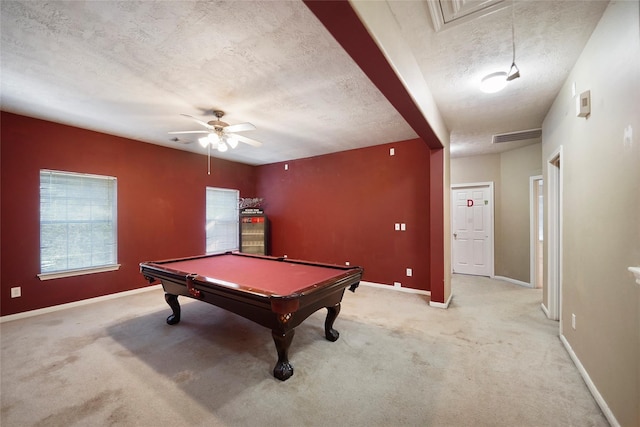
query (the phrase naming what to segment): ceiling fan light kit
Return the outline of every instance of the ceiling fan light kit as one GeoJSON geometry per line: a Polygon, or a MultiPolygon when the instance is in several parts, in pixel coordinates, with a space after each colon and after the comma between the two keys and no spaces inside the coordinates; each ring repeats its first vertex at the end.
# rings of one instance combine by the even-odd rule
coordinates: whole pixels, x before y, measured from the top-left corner
{"type": "Polygon", "coordinates": [[[169,132],[169,134],[207,134],[197,140],[203,148],[211,148],[216,149],[220,152],[226,152],[230,146],[234,150],[238,145],[240,141],[255,147],[262,146],[261,142],[248,138],[242,135],[237,135],[236,132],[243,132],[257,129],[254,125],[248,122],[235,125],[231,125],[220,120],[224,116],[224,112],[220,110],[213,110],[216,120],[205,122],[186,114],[181,114],[191,119],[207,129],[206,130],[188,131],[179,131],[169,132]]]}
{"type": "Polygon", "coordinates": [[[235,149],[238,145],[238,140],[232,135],[227,136],[227,137],[225,142],[233,149],[235,149]]]}
{"type": "Polygon", "coordinates": [[[199,138],[198,140],[200,144],[203,148],[205,148],[210,144],[213,146],[217,146],[217,145],[220,141],[220,140],[219,136],[215,133],[209,133],[207,136],[199,138]]]}

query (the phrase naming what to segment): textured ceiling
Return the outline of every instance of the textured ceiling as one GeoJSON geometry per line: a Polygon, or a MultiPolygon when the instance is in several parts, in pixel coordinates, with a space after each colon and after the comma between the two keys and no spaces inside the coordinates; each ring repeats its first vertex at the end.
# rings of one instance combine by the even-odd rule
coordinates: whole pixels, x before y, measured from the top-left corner
{"type": "Polygon", "coordinates": [[[525,1],[500,2],[506,6],[488,15],[435,32],[428,8],[424,2],[389,2],[396,21],[415,55],[447,126],[451,132],[452,156],[490,153],[539,141],[526,141],[495,146],[491,144],[493,134],[540,128],[545,116],[607,5],[606,1],[525,1]],[[480,80],[489,73],[508,70],[512,62],[512,19],[515,38],[516,62],[522,77],[510,82],[503,91],[493,94],[485,94],[479,90],[480,80]]]}
{"type": "MultiPolygon", "coordinates": [[[[213,108],[226,111],[226,123],[252,122],[258,129],[244,134],[263,143],[260,149],[244,145],[218,156],[250,164],[264,164],[408,139],[418,136],[301,1],[237,1],[233,2],[149,1],[48,1],[4,1],[0,2],[1,30],[1,106],[4,110],[194,152],[206,153],[197,143],[172,142],[168,131],[201,129],[198,125],[179,114],[183,113],[211,121],[213,108]]],[[[508,144],[490,145],[491,134],[539,127],[550,105],[607,4],[602,1],[519,1],[515,3],[516,61],[523,75],[500,94],[486,95],[477,90],[478,80],[488,72],[507,69],[511,62],[511,8],[435,33],[426,3],[417,1],[378,2],[392,13],[396,22],[390,22],[403,36],[414,55],[451,134],[452,152],[462,156],[511,148],[508,144]]]]}

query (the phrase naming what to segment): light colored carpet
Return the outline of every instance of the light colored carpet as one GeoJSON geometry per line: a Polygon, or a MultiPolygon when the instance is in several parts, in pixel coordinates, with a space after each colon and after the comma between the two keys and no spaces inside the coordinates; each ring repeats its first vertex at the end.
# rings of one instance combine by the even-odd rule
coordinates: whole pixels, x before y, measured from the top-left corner
{"type": "Polygon", "coordinates": [[[298,327],[289,353],[295,376],[283,383],[270,375],[277,356],[269,330],[208,304],[182,298],[182,323],[171,327],[164,322],[170,311],[160,291],[152,291],[1,324],[1,426],[56,426],[418,426],[604,426],[608,424],[558,339],[558,323],[546,319],[540,309],[541,291],[486,278],[456,275],[453,282],[454,298],[448,311],[429,307],[427,297],[361,285],[355,294],[347,292],[334,327],[342,334],[334,344],[323,337],[324,309],[298,327]]]}

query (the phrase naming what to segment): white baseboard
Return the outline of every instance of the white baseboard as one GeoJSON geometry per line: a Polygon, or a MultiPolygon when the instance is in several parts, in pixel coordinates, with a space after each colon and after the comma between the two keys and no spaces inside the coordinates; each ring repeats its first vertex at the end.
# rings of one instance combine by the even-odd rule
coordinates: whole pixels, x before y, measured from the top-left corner
{"type": "Polygon", "coordinates": [[[451,292],[446,302],[442,303],[431,301],[429,303],[430,306],[435,308],[439,308],[446,309],[448,308],[453,296],[453,292],[452,294],[451,292]]]}
{"type": "Polygon", "coordinates": [[[104,301],[149,291],[162,289],[162,285],[158,284],[158,285],[149,286],[145,287],[102,296],[87,299],[43,308],[0,317],[0,323],[26,318],[67,309],[69,308],[92,304],[97,302],[104,301]]]}
{"type": "Polygon", "coordinates": [[[506,281],[520,286],[531,288],[533,288],[533,287],[530,283],[507,277],[501,276],[493,276],[494,280],[495,279],[506,281]]]}
{"type": "Polygon", "coordinates": [[[429,291],[409,288],[405,287],[389,285],[371,282],[361,281],[360,284],[366,286],[379,288],[384,289],[397,291],[401,292],[417,294],[430,296],[431,292],[429,291]]]}
{"type": "MultiPolygon", "coordinates": [[[[431,293],[430,291],[414,289],[398,286],[387,285],[378,283],[361,281],[360,284],[366,286],[378,288],[395,291],[416,294],[425,295],[430,297],[431,293]]],[[[429,301],[429,306],[437,308],[442,308],[446,309],[449,305],[452,298],[453,294],[450,294],[449,297],[445,303],[441,303],[432,301],[429,301]]]]}
{"type": "Polygon", "coordinates": [[[545,303],[541,303],[541,308],[543,312],[546,316],[549,320],[550,319],[550,315],[549,311],[545,305],[543,304],[545,303]]]}
{"type": "MultiPolygon", "coordinates": [[[[62,310],[117,298],[155,290],[161,290],[163,285],[160,284],[102,296],[54,306],[3,316],[0,317],[0,323],[21,319],[62,310]]],[[[367,286],[382,288],[397,291],[425,295],[430,296],[430,291],[421,290],[402,287],[398,287],[370,282],[361,281],[360,284],[367,286]]]]}
{"type": "Polygon", "coordinates": [[[563,334],[559,334],[560,339],[586,384],[589,390],[599,406],[609,423],[613,427],[620,427],[620,425],[611,411],[606,402],[595,386],[587,372],[567,340],[563,334]]]}

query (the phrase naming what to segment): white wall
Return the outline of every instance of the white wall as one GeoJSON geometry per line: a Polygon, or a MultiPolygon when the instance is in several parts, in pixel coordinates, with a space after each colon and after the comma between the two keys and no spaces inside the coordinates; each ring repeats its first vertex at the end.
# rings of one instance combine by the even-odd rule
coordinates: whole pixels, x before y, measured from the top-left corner
{"type": "Polygon", "coordinates": [[[585,370],[587,378],[595,386],[597,398],[601,397],[610,420],[624,426],[640,426],[640,288],[627,268],[640,264],[640,48],[639,3],[635,1],[613,1],[608,7],[543,122],[543,165],[546,179],[549,156],[562,145],[561,173],[563,182],[563,230],[561,315],[564,336],[585,370]],[[592,109],[589,118],[576,117],[574,100],[571,93],[574,82],[578,93],[590,90],[592,109]],[[570,326],[572,313],[576,315],[576,330],[570,326]]]}

